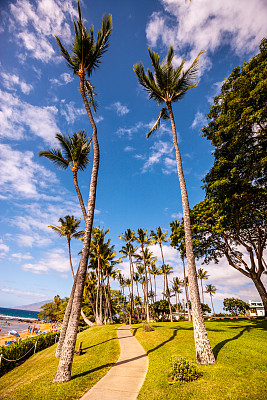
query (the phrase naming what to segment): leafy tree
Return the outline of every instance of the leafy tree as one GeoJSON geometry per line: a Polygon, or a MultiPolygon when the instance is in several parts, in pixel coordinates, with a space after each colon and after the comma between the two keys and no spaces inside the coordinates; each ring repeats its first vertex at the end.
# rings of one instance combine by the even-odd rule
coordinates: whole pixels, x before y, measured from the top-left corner
{"type": "Polygon", "coordinates": [[[207,286],[206,284],[206,290],[205,292],[210,294],[212,308],[213,310],[213,314],[215,314],[213,303],[213,302],[212,298],[214,294],[215,294],[218,289],[213,285],[212,284],[208,284],[207,286]]]}
{"type": "Polygon", "coordinates": [[[204,314],[207,313],[211,313],[211,308],[207,305],[209,304],[201,303],[201,307],[204,314]]]}
{"type": "Polygon", "coordinates": [[[231,313],[231,315],[235,316],[242,315],[246,314],[247,310],[249,310],[249,304],[245,302],[240,299],[236,298],[225,298],[223,302],[223,309],[231,313]]]}
{"type": "Polygon", "coordinates": [[[167,319],[168,321],[170,316],[169,309],[169,305],[167,300],[159,300],[161,301],[156,301],[155,303],[151,305],[152,315],[158,319],[160,319],[163,321],[167,319]]]}
{"type": "Polygon", "coordinates": [[[240,67],[235,67],[222,86],[220,94],[216,97],[208,115],[209,124],[203,128],[203,135],[214,145],[214,163],[204,180],[207,199],[193,209],[202,233],[201,245],[204,245],[204,253],[207,259],[216,261],[224,255],[230,265],[252,280],[256,287],[262,300],[267,316],[267,293],[262,281],[262,275],[267,268],[263,258],[263,252],[266,247],[267,233],[266,227],[267,203],[266,177],[267,163],[266,150],[267,112],[266,103],[267,81],[267,41],[265,37],[260,44],[260,52],[240,67]]]}
{"type": "Polygon", "coordinates": [[[62,351],[59,352],[61,356],[57,371],[53,381],[57,383],[65,382],[70,380],[79,319],[81,307],[88,262],[95,207],[97,179],[99,166],[99,157],[100,157],[96,125],[91,111],[90,104],[95,108],[94,97],[94,88],[89,80],[94,70],[99,67],[103,55],[107,50],[112,30],[112,20],[111,15],[104,15],[102,21],[102,28],[98,33],[96,41],[94,35],[94,27],[92,26],[88,32],[82,20],[80,6],[78,1],[78,20],[74,24],[75,35],[72,47],[72,56],[62,44],[58,36],[56,38],[62,54],[73,73],[79,77],[80,81],[80,91],[89,120],[93,131],[92,138],[94,153],[94,157],[91,178],[84,239],[80,262],[70,298],[70,304],[68,312],[66,312],[59,342],[61,347],[63,342],[62,351]]]}
{"type": "Polygon", "coordinates": [[[196,268],[193,249],[188,196],[183,172],[182,161],[177,139],[177,135],[172,107],[172,104],[182,99],[187,91],[192,88],[197,86],[196,77],[198,66],[198,60],[203,51],[201,51],[188,69],[183,71],[185,60],[177,67],[173,66],[174,51],[171,45],[165,60],[161,61],[159,55],[149,48],[149,54],[155,74],[149,68],[146,73],[142,63],[134,64],[134,71],[140,84],[145,90],[149,94],[149,98],[155,100],[159,104],[165,104],[165,106],[160,112],[155,124],[147,135],[148,138],[160,125],[160,120],[170,118],[171,122],[173,137],[173,143],[175,150],[178,174],[180,185],[185,225],[185,236],[186,252],[193,316],[193,323],[195,334],[195,343],[197,363],[204,364],[215,364],[215,359],[208,338],[201,309],[200,298],[198,289],[196,268]]]}

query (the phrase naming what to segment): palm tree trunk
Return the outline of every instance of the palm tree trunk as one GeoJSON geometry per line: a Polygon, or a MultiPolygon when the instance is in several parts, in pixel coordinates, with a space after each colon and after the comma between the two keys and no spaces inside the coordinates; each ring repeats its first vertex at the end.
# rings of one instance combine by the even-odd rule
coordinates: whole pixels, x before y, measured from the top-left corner
{"type": "Polygon", "coordinates": [[[187,289],[186,276],[185,267],[184,258],[182,258],[183,267],[184,279],[184,283],[185,291],[186,301],[188,312],[188,320],[191,321],[191,313],[189,305],[188,293],[187,289]]]}
{"type": "Polygon", "coordinates": [[[155,294],[155,303],[156,301],[156,296],[157,298],[156,293],[156,280],[155,276],[157,275],[154,275],[154,280],[155,294]]]}
{"type": "Polygon", "coordinates": [[[85,75],[83,70],[79,71],[80,81],[80,90],[84,103],[93,131],[92,137],[94,153],[93,167],[92,168],[89,197],[87,212],[87,216],[83,246],[79,267],[76,274],[77,280],[68,326],[57,371],[55,376],[53,382],[59,383],[69,381],[71,378],[71,372],[76,341],[83,294],[84,286],[86,275],[89,255],[95,206],[97,181],[100,155],[97,137],[97,130],[88,102],[85,94],[84,81],[85,75]]]}
{"type": "Polygon", "coordinates": [[[164,274],[166,281],[166,290],[168,302],[170,315],[171,322],[173,322],[173,317],[172,312],[170,299],[170,295],[168,285],[168,283],[166,271],[164,258],[163,254],[162,245],[163,244],[159,243],[161,252],[162,260],[164,268],[164,274]]]}
{"type": "Polygon", "coordinates": [[[204,305],[204,295],[203,286],[202,279],[200,278],[202,293],[202,301],[204,305]]]}
{"type": "Polygon", "coordinates": [[[187,191],[183,172],[182,163],[180,152],[178,145],[175,123],[171,103],[167,102],[166,104],[169,112],[171,122],[173,137],[173,142],[176,154],[177,168],[181,191],[183,211],[185,238],[186,254],[188,270],[189,285],[191,298],[193,319],[194,334],[196,354],[196,360],[198,364],[215,364],[216,361],[211,348],[206,329],[202,312],[197,280],[197,274],[193,249],[192,235],[191,231],[190,212],[187,191]]]}
{"type": "Polygon", "coordinates": [[[210,292],[211,303],[213,311],[213,314],[215,314],[214,306],[213,305],[212,295],[210,292]]]}
{"type": "Polygon", "coordinates": [[[77,177],[77,171],[75,170],[73,171],[73,175],[74,185],[76,190],[80,205],[83,215],[85,223],[86,223],[87,217],[87,215],[85,207],[81,193],[79,187],[77,177]]]}
{"type": "Polygon", "coordinates": [[[145,275],[145,293],[144,291],[145,297],[145,305],[146,319],[149,324],[150,320],[149,313],[148,294],[148,284],[147,271],[145,259],[143,245],[141,245],[142,252],[144,265],[145,275]]]}
{"type": "Polygon", "coordinates": [[[129,255],[128,253],[129,258],[130,270],[131,279],[130,294],[130,314],[129,323],[131,326],[132,321],[133,307],[133,265],[131,256],[131,252],[129,248],[129,255]]]}

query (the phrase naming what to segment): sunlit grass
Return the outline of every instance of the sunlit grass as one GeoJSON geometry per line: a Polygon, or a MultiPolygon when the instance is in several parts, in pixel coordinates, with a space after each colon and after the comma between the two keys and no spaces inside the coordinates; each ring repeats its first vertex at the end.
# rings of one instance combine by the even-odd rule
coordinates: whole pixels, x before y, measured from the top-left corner
{"type": "Polygon", "coordinates": [[[84,352],[81,356],[75,356],[74,358],[71,381],[63,384],[52,384],[52,380],[56,372],[59,360],[55,358],[56,344],[36,354],[22,364],[0,378],[0,399],[19,400],[33,399],[34,400],[63,400],[78,399],[106,374],[111,365],[118,359],[120,351],[116,332],[117,326],[113,326],[103,326],[90,328],[82,333],[78,334],[77,345],[82,341],[84,352]]]}
{"type": "Polygon", "coordinates": [[[170,323],[153,323],[154,331],[150,332],[143,332],[142,326],[138,325],[132,330],[149,355],[149,370],[144,384],[137,400],[172,400],[183,399],[224,400],[229,399],[233,400],[252,399],[258,400],[267,398],[266,378],[267,374],[266,355],[267,321],[231,320],[233,321],[211,321],[206,323],[208,334],[217,362],[215,366],[197,366],[198,370],[203,373],[203,377],[195,381],[188,383],[169,385],[168,381],[169,363],[170,357],[174,355],[185,357],[191,361],[195,361],[195,351],[194,346],[192,324],[188,322],[170,323]]]}

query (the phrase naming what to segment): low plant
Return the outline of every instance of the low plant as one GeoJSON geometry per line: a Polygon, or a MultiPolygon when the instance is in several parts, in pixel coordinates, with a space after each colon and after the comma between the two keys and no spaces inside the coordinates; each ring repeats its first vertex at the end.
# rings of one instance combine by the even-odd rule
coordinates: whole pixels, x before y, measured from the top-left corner
{"type": "Polygon", "coordinates": [[[172,384],[178,382],[190,382],[199,378],[202,376],[202,373],[198,372],[195,365],[189,361],[185,358],[179,357],[172,357],[170,360],[171,366],[171,370],[169,374],[169,383],[172,384]]]}
{"type": "Polygon", "coordinates": [[[146,332],[154,331],[154,330],[153,326],[152,326],[147,323],[143,323],[143,331],[146,332]]]}

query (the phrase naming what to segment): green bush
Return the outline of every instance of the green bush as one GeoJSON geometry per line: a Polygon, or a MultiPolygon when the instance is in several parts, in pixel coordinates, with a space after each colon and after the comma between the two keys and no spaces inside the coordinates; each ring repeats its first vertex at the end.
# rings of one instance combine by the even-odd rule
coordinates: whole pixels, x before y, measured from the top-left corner
{"type": "Polygon", "coordinates": [[[143,323],[143,331],[146,332],[154,331],[154,330],[153,326],[152,326],[147,323],[143,323]]]}
{"type": "Polygon", "coordinates": [[[196,366],[190,362],[185,358],[177,357],[172,357],[170,360],[171,366],[171,370],[168,376],[169,376],[169,383],[172,384],[178,382],[190,382],[197,379],[203,375],[201,373],[197,371],[196,366]]]}
{"type": "Polygon", "coordinates": [[[28,358],[34,354],[34,349],[36,353],[54,344],[57,339],[58,341],[60,333],[52,332],[47,334],[39,335],[35,337],[28,338],[22,341],[13,343],[7,346],[0,346],[0,355],[2,355],[1,363],[0,368],[0,376],[12,369],[23,362],[28,358]],[[36,348],[35,350],[35,344],[37,341],[36,348]],[[15,360],[13,361],[6,361],[8,360],[15,360]]]}

